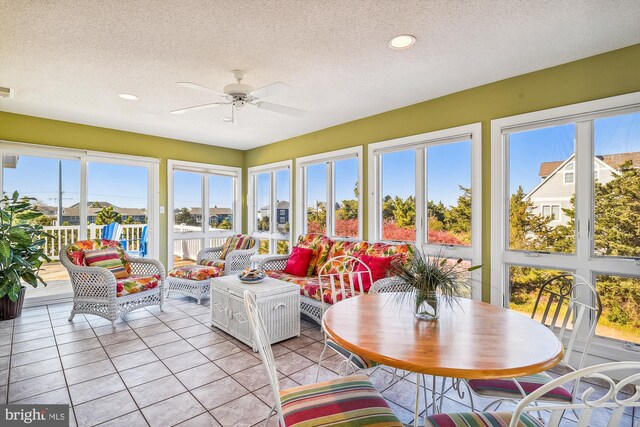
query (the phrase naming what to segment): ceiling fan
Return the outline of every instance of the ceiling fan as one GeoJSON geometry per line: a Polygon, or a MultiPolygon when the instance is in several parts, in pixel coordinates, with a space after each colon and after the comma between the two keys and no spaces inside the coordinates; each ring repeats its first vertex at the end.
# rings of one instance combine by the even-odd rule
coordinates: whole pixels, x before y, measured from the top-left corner
{"type": "Polygon", "coordinates": [[[222,92],[195,83],[187,82],[180,82],[176,83],[178,86],[210,92],[224,98],[224,101],[211,103],[174,110],[169,113],[174,114],[182,114],[194,111],[227,105],[231,105],[231,117],[224,117],[222,121],[236,123],[235,111],[240,109],[248,105],[262,109],[278,113],[296,117],[303,117],[307,111],[274,103],[260,101],[261,99],[281,93],[290,87],[286,84],[279,81],[257,89],[242,83],[243,78],[247,75],[243,70],[233,70],[233,74],[236,80],[236,83],[229,84],[224,87],[222,92]]]}

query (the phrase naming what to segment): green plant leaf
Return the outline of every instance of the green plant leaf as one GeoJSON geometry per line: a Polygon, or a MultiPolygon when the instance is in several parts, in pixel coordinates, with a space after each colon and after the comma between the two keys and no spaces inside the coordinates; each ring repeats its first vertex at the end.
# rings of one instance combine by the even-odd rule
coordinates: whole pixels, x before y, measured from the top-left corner
{"type": "Polygon", "coordinates": [[[30,220],[38,218],[44,215],[40,212],[34,211],[29,211],[31,212],[27,212],[16,215],[16,218],[22,220],[30,220]]]}
{"type": "Polygon", "coordinates": [[[468,268],[467,271],[473,271],[481,268],[482,266],[482,264],[474,266],[468,268]]]}

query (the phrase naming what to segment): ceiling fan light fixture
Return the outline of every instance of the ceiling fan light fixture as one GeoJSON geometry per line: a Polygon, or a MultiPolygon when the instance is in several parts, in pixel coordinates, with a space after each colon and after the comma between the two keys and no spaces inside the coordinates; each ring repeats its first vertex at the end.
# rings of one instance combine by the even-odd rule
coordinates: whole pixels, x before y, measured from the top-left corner
{"type": "Polygon", "coordinates": [[[403,50],[408,48],[412,46],[416,41],[415,36],[408,34],[401,34],[391,38],[388,43],[389,47],[395,50],[403,50]]]}
{"type": "Polygon", "coordinates": [[[136,95],[124,93],[118,94],[118,96],[123,99],[131,101],[135,101],[139,99],[136,95]]]}

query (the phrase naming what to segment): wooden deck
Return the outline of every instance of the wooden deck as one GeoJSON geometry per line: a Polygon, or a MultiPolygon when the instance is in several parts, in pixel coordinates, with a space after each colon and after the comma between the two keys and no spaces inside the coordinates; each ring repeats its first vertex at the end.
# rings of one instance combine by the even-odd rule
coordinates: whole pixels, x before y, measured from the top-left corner
{"type": "MultiPolygon", "coordinates": [[[[62,263],[56,262],[45,264],[41,269],[40,273],[47,285],[46,287],[41,285],[35,289],[28,285],[25,297],[25,307],[64,302],[71,302],[73,295],[72,288],[68,274],[62,263]]],[[[194,263],[194,261],[181,259],[175,256],[174,261],[174,266],[180,266],[194,263]]]]}

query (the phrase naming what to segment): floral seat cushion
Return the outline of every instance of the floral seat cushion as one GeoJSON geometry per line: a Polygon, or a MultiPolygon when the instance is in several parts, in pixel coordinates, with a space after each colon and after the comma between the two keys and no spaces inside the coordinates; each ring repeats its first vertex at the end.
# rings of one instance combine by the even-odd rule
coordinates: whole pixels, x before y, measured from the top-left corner
{"type": "Polygon", "coordinates": [[[201,281],[224,275],[224,269],[214,266],[193,265],[187,265],[174,268],[168,272],[168,276],[177,278],[197,281],[201,281]]]}
{"type": "MultiPolygon", "coordinates": [[[[469,385],[476,394],[483,396],[501,397],[518,399],[523,397],[521,392],[518,387],[512,379],[494,379],[492,380],[468,380],[469,385]]],[[[546,372],[540,373],[515,379],[522,388],[525,393],[529,394],[551,381],[553,378],[546,372]]],[[[541,397],[542,400],[560,402],[571,402],[572,398],[571,393],[563,387],[560,386],[550,391],[541,397]]]]}
{"type": "Polygon", "coordinates": [[[67,256],[72,263],[78,266],[87,266],[84,251],[98,250],[110,248],[114,248],[117,250],[125,270],[127,274],[131,275],[131,266],[128,258],[120,242],[114,240],[98,239],[86,240],[78,241],[69,246],[67,250],[67,256]]]}
{"type": "MultiPolygon", "coordinates": [[[[300,295],[308,297],[321,302],[320,281],[318,277],[301,277],[292,275],[279,270],[266,270],[266,275],[275,279],[298,285],[300,288],[300,295]]],[[[333,304],[343,299],[341,291],[333,295],[331,289],[328,289],[323,285],[324,302],[328,304],[333,304]]],[[[352,296],[351,291],[345,292],[346,298],[352,296]]]]}
{"type": "Polygon", "coordinates": [[[161,280],[159,275],[148,276],[138,275],[129,275],[131,276],[116,280],[116,296],[120,297],[141,292],[155,288],[160,284],[161,280]]]}
{"type": "MultiPolygon", "coordinates": [[[[475,412],[473,413],[456,413],[438,414],[427,417],[425,421],[425,427],[509,427],[513,414],[509,412],[475,412]]],[[[539,422],[533,417],[526,414],[521,414],[517,427],[545,427],[539,422]]]]}
{"type": "Polygon", "coordinates": [[[365,254],[370,256],[383,258],[386,257],[393,257],[399,261],[405,263],[409,260],[410,252],[409,248],[409,244],[405,243],[399,243],[395,244],[391,243],[383,243],[379,242],[370,245],[366,250],[365,254]]]}
{"type": "Polygon", "coordinates": [[[358,426],[399,427],[403,426],[384,399],[365,375],[353,375],[328,381],[282,390],[280,394],[283,415],[286,426],[358,426]]]}

